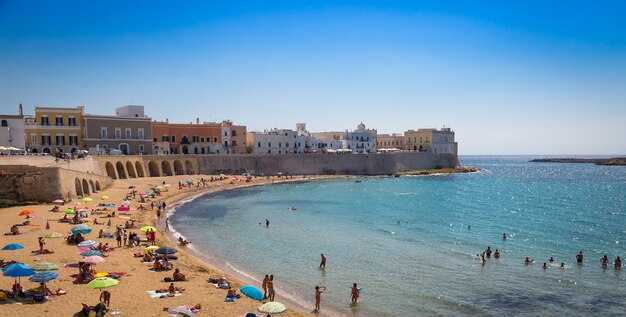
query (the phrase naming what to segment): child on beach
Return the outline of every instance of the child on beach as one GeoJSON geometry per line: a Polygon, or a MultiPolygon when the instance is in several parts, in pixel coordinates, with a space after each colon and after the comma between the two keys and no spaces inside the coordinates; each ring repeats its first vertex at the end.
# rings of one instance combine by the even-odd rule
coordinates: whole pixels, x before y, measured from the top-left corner
{"type": "Polygon", "coordinates": [[[322,293],[325,291],[326,287],[324,286],[315,286],[315,309],[314,311],[316,312],[320,310],[320,306],[321,294],[322,293]]]}
{"type": "Polygon", "coordinates": [[[359,296],[359,290],[356,283],[354,283],[352,288],[351,291],[351,302],[356,304],[359,296]]]}

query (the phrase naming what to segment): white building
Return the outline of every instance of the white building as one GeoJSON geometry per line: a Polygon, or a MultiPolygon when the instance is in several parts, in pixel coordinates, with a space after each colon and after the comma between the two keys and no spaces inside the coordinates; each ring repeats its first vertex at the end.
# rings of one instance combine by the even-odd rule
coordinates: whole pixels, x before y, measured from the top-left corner
{"type": "Polygon", "coordinates": [[[0,146],[18,148],[22,150],[26,150],[25,133],[25,125],[24,118],[21,104],[19,110],[19,115],[0,115],[0,146]]]}
{"type": "Polygon", "coordinates": [[[273,130],[261,132],[249,132],[247,135],[247,142],[250,149],[249,152],[255,154],[285,154],[298,153],[298,136],[296,131],[285,129],[273,129],[273,130]]]}
{"type": "Polygon", "coordinates": [[[360,123],[357,127],[357,129],[351,132],[347,132],[347,149],[352,150],[353,153],[376,153],[376,130],[366,129],[364,124],[360,123]]]}

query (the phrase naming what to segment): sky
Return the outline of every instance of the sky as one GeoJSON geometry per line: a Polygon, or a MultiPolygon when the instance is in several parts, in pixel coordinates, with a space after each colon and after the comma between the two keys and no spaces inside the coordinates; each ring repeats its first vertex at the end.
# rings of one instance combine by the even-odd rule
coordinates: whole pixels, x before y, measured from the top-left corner
{"type": "Polygon", "coordinates": [[[70,107],[84,105],[88,114],[114,114],[114,108],[129,104],[145,105],[146,114],[156,120],[178,122],[231,120],[257,131],[274,128],[295,128],[295,122],[306,122],[310,131],[342,131],[355,128],[361,122],[381,133],[402,132],[409,129],[451,127],[456,133],[460,154],[626,154],[626,2],[622,1],[450,1],[204,1],[0,1],[0,114],[15,114],[21,102],[27,114],[33,114],[35,106],[70,107]]]}

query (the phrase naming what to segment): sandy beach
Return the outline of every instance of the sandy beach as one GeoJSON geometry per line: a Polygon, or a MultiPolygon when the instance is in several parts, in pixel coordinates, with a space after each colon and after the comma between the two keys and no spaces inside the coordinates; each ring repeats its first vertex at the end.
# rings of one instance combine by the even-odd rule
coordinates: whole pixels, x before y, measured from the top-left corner
{"type": "MultiPolygon", "coordinates": [[[[155,198],[155,208],[151,212],[149,203],[146,211],[138,211],[138,198],[132,201],[130,214],[116,214],[115,218],[105,218],[107,215],[90,215],[87,224],[94,229],[85,238],[117,247],[106,255],[105,262],[96,265],[97,272],[125,272],[118,285],[107,289],[111,294],[110,308],[120,311],[120,316],[170,316],[164,311],[165,307],[200,304],[202,308],[196,316],[241,316],[254,311],[262,303],[243,296],[233,302],[224,302],[226,290],[216,288],[207,281],[210,277],[226,277],[235,290],[251,281],[245,281],[201,260],[170,239],[177,238],[163,232],[165,213],[158,219],[156,213],[156,201],[167,202],[167,212],[179,202],[207,192],[233,189],[244,186],[267,184],[286,180],[282,178],[259,178],[246,182],[241,178],[237,181],[226,180],[209,183],[205,186],[178,189],[178,181],[184,182],[188,176],[173,176],[119,180],[115,180],[109,188],[91,195],[93,202],[81,202],[77,200],[67,203],[60,208],[85,207],[91,211],[99,203],[114,203],[118,205],[131,190],[129,186],[133,185],[140,192],[165,182],[172,185],[155,198]],[[141,258],[133,257],[133,253],[143,252],[144,246],[118,248],[114,238],[97,238],[99,229],[115,234],[115,225],[124,226],[125,221],[135,220],[136,228],[126,231],[140,233],[142,238],[146,235],[138,230],[144,225],[153,225],[160,228],[156,235],[157,246],[167,245],[178,250],[174,266],[187,276],[188,281],[176,282],[174,286],[186,289],[181,296],[151,299],[147,291],[166,288],[170,285],[162,279],[172,276],[173,271],[154,272],[149,270],[153,265],[142,263],[141,258]],[[95,217],[101,225],[90,224],[95,217]],[[109,196],[107,200],[99,200],[102,195],[109,196]],[[112,223],[111,227],[105,225],[109,219],[112,223]]],[[[24,210],[32,210],[31,225],[19,227],[21,235],[0,235],[0,246],[15,243],[22,245],[24,249],[12,251],[0,251],[0,258],[6,261],[15,260],[31,266],[39,262],[51,262],[62,267],[55,271],[60,276],[46,285],[52,290],[62,289],[68,293],[64,295],[53,295],[43,303],[28,304],[11,301],[0,301],[3,314],[15,316],[33,316],[39,314],[54,316],[72,316],[81,310],[83,304],[94,305],[99,302],[100,291],[89,288],[86,284],[74,284],[71,276],[78,273],[78,268],[63,265],[78,263],[82,258],[75,245],[68,245],[64,238],[70,235],[71,224],[57,221],[64,216],[64,212],[49,212],[53,204],[15,207],[0,210],[0,229],[7,233],[13,224],[22,223],[27,219],[17,215],[24,210]],[[52,254],[34,255],[30,252],[39,249],[38,237],[51,232],[63,233],[63,238],[45,239],[45,248],[51,250],[52,254]],[[50,229],[46,229],[46,223],[50,224],[50,229]]],[[[288,310],[280,316],[308,316],[311,308],[297,307],[286,301],[288,310]]],[[[10,290],[14,282],[13,278],[3,276],[0,280],[0,289],[10,290]]],[[[25,278],[20,279],[24,290],[39,286],[25,278]]],[[[193,180],[208,179],[211,175],[193,175],[193,180]]],[[[276,300],[283,301],[278,292],[276,300]]],[[[261,290],[261,285],[251,284],[261,290]]]]}

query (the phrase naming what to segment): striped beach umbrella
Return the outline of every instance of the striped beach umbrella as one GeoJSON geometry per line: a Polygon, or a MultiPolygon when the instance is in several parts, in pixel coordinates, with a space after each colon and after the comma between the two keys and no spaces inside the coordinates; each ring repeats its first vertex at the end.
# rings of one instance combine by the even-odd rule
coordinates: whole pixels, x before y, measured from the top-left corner
{"type": "Polygon", "coordinates": [[[98,244],[98,242],[91,240],[86,240],[84,241],[79,243],[77,246],[82,248],[85,247],[90,247],[97,246],[98,244]]]}
{"type": "Polygon", "coordinates": [[[89,263],[93,263],[93,264],[97,263],[101,263],[105,262],[104,258],[100,256],[89,256],[84,258],[83,258],[82,262],[89,263]]]}
{"type": "Polygon", "coordinates": [[[88,250],[87,250],[79,254],[82,256],[87,257],[95,256],[102,257],[103,257],[103,254],[100,252],[96,250],[90,250],[92,249],[88,250]]]}
{"type": "Polygon", "coordinates": [[[59,266],[53,263],[47,262],[42,262],[35,264],[32,268],[33,270],[38,271],[45,271],[58,270],[59,268],[59,266]]]}
{"type": "Polygon", "coordinates": [[[277,302],[268,302],[258,307],[258,311],[265,314],[278,314],[282,313],[286,311],[286,307],[284,304],[277,302]]]}
{"type": "Polygon", "coordinates": [[[92,229],[86,225],[82,224],[81,225],[73,226],[71,230],[72,234],[79,234],[77,233],[83,234],[91,233],[92,229]]]}
{"type": "Polygon", "coordinates": [[[59,275],[56,273],[48,271],[44,271],[42,272],[38,272],[34,275],[29,278],[30,281],[40,283],[44,283],[57,278],[59,275]]]}

